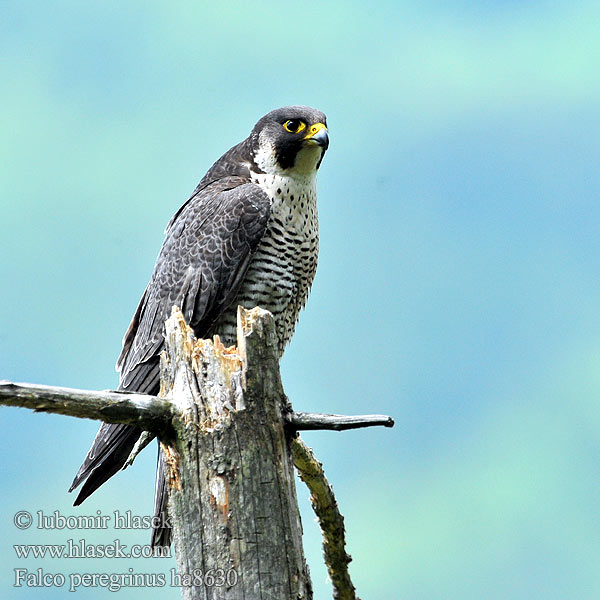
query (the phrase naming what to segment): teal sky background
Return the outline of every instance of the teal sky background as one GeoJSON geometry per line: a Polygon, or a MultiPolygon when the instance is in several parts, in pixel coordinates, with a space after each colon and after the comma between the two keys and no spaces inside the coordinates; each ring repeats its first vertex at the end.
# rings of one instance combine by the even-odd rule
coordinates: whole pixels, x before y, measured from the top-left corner
{"type": "MultiPolygon", "coordinates": [[[[327,113],[332,142],[319,174],[320,260],[313,291],[281,366],[285,390],[298,411],[393,414],[397,427],[344,433],[318,432],[303,435],[323,463],[346,519],[352,576],[362,600],[593,599],[600,597],[600,92],[600,5],[595,2],[428,2],[0,2],[0,379],[94,389],[114,388],[119,380],[113,368],[124,332],[151,273],[166,223],[216,158],[247,135],[259,116],[285,104],[310,104],[327,113]]],[[[13,588],[15,567],[57,573],[167,573],[175,561],[18,559],[12,544],[63,543],[84,538],[90,543],[147,544],[149,531],[19,531],[11,521],[17,510],[74,515],[152,512],[156,451],[154,445],[78,509],[66,491],[98,428],[95,423],[1,407],[0,481],[1,597],[64,599],[66,588],[13,588]]],[[[303,485],[297,484],[316,599],[332,597],[321,557],[320,537],[303,485]]],[[[79,588],[74,598],[179,598],[168,587],[128,589],[79,588]]]]}

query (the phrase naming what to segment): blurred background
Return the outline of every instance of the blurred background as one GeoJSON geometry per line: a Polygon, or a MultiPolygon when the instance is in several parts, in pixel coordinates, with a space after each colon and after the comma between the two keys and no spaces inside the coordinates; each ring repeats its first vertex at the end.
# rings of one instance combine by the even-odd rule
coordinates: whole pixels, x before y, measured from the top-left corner
{"type": "MultiPolygon", "coordinates": [[[[115,364],[122,337],[153,268],[165,225],[215,159],[248,134],[257,118],[285,104],[311,104],[327,113],[332,142],[319,176],[321,252],[314,290],[281,366],[285,389],[297,410],[346,413],[387,413],[396,419],[396,428],[304,434],[324,465],[346,520],[351,573],[363,600],[600,598],[600,175],[599,3],[582,1],[480,2],[403,1],[355,2],[132,2],[1,2],[0,7],[0,379],[92,389],[116,388],[115,364]]],[[[67,490],[97,430],[97,423],[0,407],[1,546],[0,586],[2,598],[64,598],[68,587],[13,587],[16,567],[35,573],[169,573],[175,559],[98,560],[18,559],[12,545],[74,542],[147,544],[149,530],[17,530],[12,519],[17,510],[72,515],[152,514],[156,450],[154,445],[78,509],[67,490]]],[[[321,555],[320,535],[302,484],[297,484],[316,599],[332,597],[321,555]]],[[[124,598],[178,598],[167,585],[120,590],[124,598]]],[[[78,598],[115,597],[99,586],[77,589],[78,598]]]]}

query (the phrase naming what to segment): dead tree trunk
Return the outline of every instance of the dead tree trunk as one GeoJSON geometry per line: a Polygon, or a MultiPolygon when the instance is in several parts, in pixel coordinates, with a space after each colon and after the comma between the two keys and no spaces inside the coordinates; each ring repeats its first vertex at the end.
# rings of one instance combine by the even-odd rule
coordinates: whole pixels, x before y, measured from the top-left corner
{"type": "Polygon", "coordinates": [[[314,429],[342,430],[376,425],[393,426],[392,418],[381,415],[347,416],[293,412],[286,399],[280,379],[272,314],[258,308],[249,311],[239,308],[237,347],[225,348],[217,337],[213,340],[197,340],[177,309],[166,322],[166,342],[161,361],[161,397],[115,392],[88,391],[0,381],[0,404],[137,426],[147,431],[128,459],[127,466],[154,435],[160,439],[169,489],[169,508],[182,595],[185,600],[309,600],[313,593],[301,541],[302,534],[294,481],[293,460],[311,492],[312,503],[322,527],[326,562],[334,588],[334,599],[353,600],[357,599],[346,567],[351,558],[345,552],[344,527],[333,493],[311,451],[294,437],[297,430],[314,429]]]}
{"type": "Polygon", "coordinates": [[[180,313],[174,313],[167,323],[166,351],[162,366],[162,397],[170,399],[179,409],[173,419],[174,438],[161,440],[170,496],[169,507],[174,526],[174,540],[183,599],[262,599],[295,600],[312,598],[311,586],[302,546],[302,531],[297,505],[290,440],[284,430],[285,416],[289,409],[279,375],[273,317],[262,309],[240,310],[238,316],[238,348],[227,350],[218,340],[196,340],[180,313]]]}

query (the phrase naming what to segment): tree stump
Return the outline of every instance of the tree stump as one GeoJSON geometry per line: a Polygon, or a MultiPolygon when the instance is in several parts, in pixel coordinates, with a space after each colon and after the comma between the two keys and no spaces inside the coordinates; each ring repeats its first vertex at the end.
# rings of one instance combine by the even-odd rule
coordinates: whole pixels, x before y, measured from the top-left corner
{"type": "Polygon", "coordinates": [[[291,446],[283,426],[289,409],[280,378],[273,316],[260,308],[247,311],[240,307],[238,311],[237,347],[225,348],[217,336],[212,340],[196,340],[179,311],[174,310],[166,325],[166,346],[161,365],[161,397],[168,399],[177,407],[172,422],[175,437],[160,440],[169,490],[169,509],[174,526],[174,543],[183,598],[187,600],[246,599],[304,600],[312,598],[311,583],[303,552],[301,523],[297,505],[291,446]]]}
{"type": "Polygon", "coordinates": [[[23,407],[38,411],[139,426],[144,432],[125,465],[131,464],[137,455],[156,435],[161,442],[163,466],[169,489],[169,505],[178,569],[171,581],[180,585],[185,600],[311,600],[312,588],[302,548],[302,533],[294,480],[292,447],[301,479],[308,485],[324,539],[324,557],[332,582],[334,599],[353,600],[357,598],[348,570],[350,556],[346,553],[344,525],[333,491],[312,451],[295,436],[297,431],[309,429],[343,430],[374,426],[394,427],[393,418],[385,415],[341,415],[293,412],[284,393],[280,377],[273,315],[259,308],[248,311],[238,307],[237,347],[225,348],[217,336],[212,340],[196,340],[176,306],[166,323],[165,349],[161,356],[161,388],[159,397],[125,392],[83,390],[0,381],[0,405],[23,407]]]}

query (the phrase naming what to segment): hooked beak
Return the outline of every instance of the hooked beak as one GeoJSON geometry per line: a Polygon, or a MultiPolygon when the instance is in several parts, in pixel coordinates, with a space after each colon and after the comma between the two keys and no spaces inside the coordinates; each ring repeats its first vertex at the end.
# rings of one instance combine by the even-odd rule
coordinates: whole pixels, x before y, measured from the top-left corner
{"type": "Polygon", "coordinates": [[[304,136],[303,140],[306,145],[317,145],[327,149],[329,143],[329,139],[327,131],[327,127],[322,123],[318,123],[310,126],[308,133],[304,136]]]}

